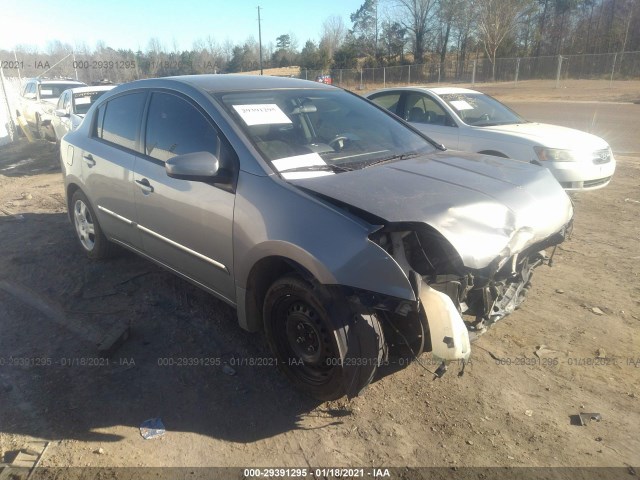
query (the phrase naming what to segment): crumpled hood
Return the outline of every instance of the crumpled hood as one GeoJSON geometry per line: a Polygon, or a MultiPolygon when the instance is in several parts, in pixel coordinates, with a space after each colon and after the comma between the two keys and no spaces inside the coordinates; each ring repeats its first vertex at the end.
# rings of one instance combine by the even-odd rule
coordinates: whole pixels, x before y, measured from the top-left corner
{"type": "Polygon", "coordinates": [[[573,210],[568,196],[546,168],[512,160],[474,154],[439,152],[411,159],[392,162],[354,171],[312,178],[289,180],[290,183],[368,212],[390,223],[407,222],[424,222],[437,230],[454,246],[466,267],[479,269],[485,267],[500,254],[511,255],[561,230],[572,218],[573,210]]]}
{"type": "Polygon", "coordinates": [[[488,131],[512,134],[525,138],[536,144],[542,145],[551,148],[593,151],[608,148],[607,142],[598,136],[578,130],[570,128],[555,125],[530,122],[532,123],[526,123],[481,127],[483,131],[488,131]]]}

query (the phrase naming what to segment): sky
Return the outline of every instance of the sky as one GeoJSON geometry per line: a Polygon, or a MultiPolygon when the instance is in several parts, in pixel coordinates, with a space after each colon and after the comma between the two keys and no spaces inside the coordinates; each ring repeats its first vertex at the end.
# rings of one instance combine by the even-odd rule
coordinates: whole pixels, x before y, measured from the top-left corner
{"type": "Polygon", "coordinates": [[[175,43],[180,51],[191,49],[196,39],[211,36],[221,45],[228,39],[235,44],[242,44],[251,34],[258,41],[258,4],[261,8],[262,40],[265,46],[283,34],[294,33],[300,49],[308,39],[318,42],[323,21],[330,15],[341,16],[347,28],[351,26],[349,17],[365,0],[182,0],[96,0],[72,1],[2,0],[0,8],[0,49],[13,50],[16,45],[31,45],[44,52],[50,40],[59,40],[74,46],[83,41],[93,50],[100,39],[109,47],[146,51],[150,38],[156,37],[167,51],[173,50],[175,43]]]}

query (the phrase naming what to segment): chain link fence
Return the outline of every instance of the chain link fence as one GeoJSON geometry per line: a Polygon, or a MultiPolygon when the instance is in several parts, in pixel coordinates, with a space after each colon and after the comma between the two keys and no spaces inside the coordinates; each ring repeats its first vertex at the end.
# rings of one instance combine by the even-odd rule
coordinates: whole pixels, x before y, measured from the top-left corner
{"type": "MultiPolygon", "coordinates": [[[[390,86],[419,84],[458,83],[515,82],[526,80],[554,80],[558,83],[567,79],[596,79],[613,81],[618,80],[640,80],[640,51],[605,54],[567,55],[496,59],[495,68],[490,59],[486,58],[460,60],[456,59],[448,59],[442,64],[438,61],[417,65],[354,69],[335,69],[330,71],[333,84],[349,89],[366,89],[390,86]]],[[[314,81],[317,76],[327,73],[319,70],[302,70],[300,77],[314,81]]]]}
{"type": "MultiPolygon", "coordinates": [[[[595,79],[607,81],[613,86],[613,80],[640,80],[640,51],[604,54],[567,55],[497,59],[494,65],[489,58],[463,59],[450,57],[442,65],[437,57],[425,64],[374,68],[350,69],[335,69],[330,71],[310,70],[300,70],[300,78],[314,80],[321,75],[330,73],[334,85],[353,90],[368,90],[390,86],[421,84],[447,84],[458,83],[471,84],[491,82],[517,82],[527,80],[553,80],[557,88],[564,79],[595,79]]],[[[182,61],[178,56],[152,60],[143,65],[134,58],[100,59],[85,55],[67,54],[44,61],[34,54],[14,61],[3,62],[4,68],[0,73],[0,144],[10,141],[15,133],[15,114],[18,104],[18,93],[22,82],[25,78],[41,75],[51,78],[73,78],[92,84],[108,81],[115,83],[122,83],[149,76],[160,76],[217,72],[215,65],[205,58],[182,61]]]]}

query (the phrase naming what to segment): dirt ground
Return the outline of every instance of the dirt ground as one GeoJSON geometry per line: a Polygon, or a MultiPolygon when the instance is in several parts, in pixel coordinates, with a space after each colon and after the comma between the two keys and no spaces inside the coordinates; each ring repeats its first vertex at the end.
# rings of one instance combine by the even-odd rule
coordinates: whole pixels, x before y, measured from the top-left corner
{"type": "MultiPolygon", "coordinates": [[[[640,181],[640,156],[617,156],[618,166],[612,183],[604,189],[575,196],[575,226],[573,236],[556,251],[554,266],[537,269],[532,292],[523,307],[482,336],[472,347],[472,361],[461,377],[455,367],[438,381],[417,363],[382,374],[360,398],[321,403],[298,394],[274,367],[237,365],[245,359],[270,358],[263,336],[241,331],[231,308],[145,260],[125,251],[113,260],[95,263],[85,258],[76,244],[66,213],[55,146],[42,141],[30,145],[24,141],[0,148],[0,462],[11,463],[27,442],[38,439],[51,441],[39,465],[47,467],[104,467],[101,478],[117,478],[115,467],[288,466],[437,467],[636,467],[640,466],[640,181]],[[100,357],[97,346],[116,325],[131,324],[131,337],[108,358],[100,357]],[[167,434],[155,440],[143,440],[138,429],[143,420],[161,416],[167,434]],[[575,415],[598,412],[602,419],[578,426],[575,415]]],[[[429,353],[421,357],[425,367],[434,370],[429,353]]],[[[573,478],[570,470],[553,478],[573,478]]]]}

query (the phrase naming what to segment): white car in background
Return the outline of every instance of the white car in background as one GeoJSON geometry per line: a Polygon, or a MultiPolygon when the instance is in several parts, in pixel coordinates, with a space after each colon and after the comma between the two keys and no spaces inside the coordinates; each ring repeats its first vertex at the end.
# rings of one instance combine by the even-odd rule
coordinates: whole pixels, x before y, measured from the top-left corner
{"type": "Polygon", "coordinates": [[[68,132],[75,130],[79,126],[88,110],[95,101],[106,92],[114,88],[114,85],[103,86],[79,87],[66,90],[61,94],[59,99],[51,121],[52,130],[49,136],[53,137],[53,140],[58,141],[68,132]]]}
{"type": "Polygon", "coordinates": [[[82,82],[71,80],[56,80],[37,78],[27,79],[21,89],[18,107],[16,113],[16,117],[22,117],[27,126],[35,131],[39,138],[45,138],[51,135],[51,119],[53,115],[53,111],[63,91],[76,87],[87,86],[82,82]]]}
{"type": "Polygon", "coordinates": [[[565,190],[590,190],[604,187],[611,181],[616,165],[610,146],[601,138],[588,133],[564,127],[527,121],[492,97],[474,90],[450,87],[436,88],[412,87],[379,89],[367,95],[374,103],[395,113],[434,140],[451,149],[468,151],[515,159],[545,166],[550,170],[565,190]]]}

